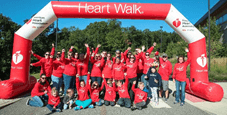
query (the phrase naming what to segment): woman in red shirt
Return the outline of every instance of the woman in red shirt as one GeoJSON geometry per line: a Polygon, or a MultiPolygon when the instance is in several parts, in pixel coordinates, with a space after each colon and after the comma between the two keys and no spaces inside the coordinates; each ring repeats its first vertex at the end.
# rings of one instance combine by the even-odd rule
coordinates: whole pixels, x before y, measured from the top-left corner
{"type": "Polygon", "coordinates": [[[189,64],[191,60],[190,55],[190,53],[187,47],[185,50],[187,53],[187,57],[188,57],[187,61],[184,61],[184,56],[179,56],[178,58],[178,62],[175,64],[172,78],[173,78],[173,82],[175,82],[176,88],[176,96],[174,104],[175,104],[179,103],[179,99],[181,99],[181,100],[180,106],[183,106],[185,103],[185,90],[186,82],[187,74],[186,76],[187,67],[189,64]],[[181,88],[181,98],[180,97],[180,86],[181,88]]]}
{"type": "Polygon", "coordinates": [[[56,87],[56,90],[59,92],[61,85],[62,87],[63,77],[62,79],[63,75],[63,74],[65,66],[63,60],[63,59],[65,56],[65,49],[62,49],[62,55],[59,51],[56,56],[56,60],[53,61],[53,72],[51,76],[52,81],[53,83],[53,87],[56,87]]]}
{"type": "Polygon", "coordinates": [[[141,50],[139,50],[139,53],[136,58],[134,55],[131,55],[131,57],[129,61],[130,62],[126,62],[126,67],[127,71],[126,69],[126,74],[129,79],[129,81],[128,88],[131,101],[135,100],[134,99],[134,94],[131,88],[132,88],[133,82],[133,81],[137,81],[138,80],[137,77],[137,69],[140,57],[141,57],[141,50]]]}
{"type": "Polygon", "coordinates": [[[65,68],[63,72],[63,78],[65,87],[64,88],[64,95],[66,95],[66,93],[67,89],[71,88],[73,89],[75,88],[75,84],[76,68],[76,62],[73,58],[73,52],[70,52],[69,50],[68,54],[68,58],[65,58],[64,56],[63,61],[65,65],[65,68]]]}
{"type": "Polygon", "coordinates": [[[47,93],[50,92],[51,92],[51,88],[47,80],[45,79],[47,78],[45,74],[41,74],[39,81],[37,82],[31,92],[31,94],[32,100],[28,99],[26,105],[28,105],[36,107],[40,107],[44,106],[44,103],[48,101],[48,97],[47,93]]]}
{"type": "Polygon", "coordinates": [[[113,78],[112,73],[113,63],[111,59],[111,54],[109,53],[108,52],[107,57],[105,64],[103,68],[102,74],[104,75],[106,80],[112,78],[113,78]]]}

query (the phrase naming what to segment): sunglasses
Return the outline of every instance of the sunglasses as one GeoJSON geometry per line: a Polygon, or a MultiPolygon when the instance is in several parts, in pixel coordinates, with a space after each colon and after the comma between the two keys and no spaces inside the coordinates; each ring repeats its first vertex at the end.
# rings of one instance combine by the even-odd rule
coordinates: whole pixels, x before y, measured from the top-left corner
{"type": "Polygon", "coordinates": [[[73,55],[69,55],[67,56],[71,56],[73,55]]]}
{"type": "Polygon", "coordinates": [[[168,58],[165,56],[163,56],[163,58],[168,58]]]}
{"type": "Polygon", "coordinates": [[[51,55],[49,54],[44,54],[47,55],[51,55]]]}
{"type": "Polygon", "coordinates": [[[94,87],[97,87],[97,85],[94,85],[94,87]]]}
{"type": "Polygon", "coordinates": [[[149,56],[149,54],[146,54],[146,56],[149,56]]]}
{"type": "Polygon", "coordinates": [[[99,56],[94,56],[97,57],[101,57],[99,56]]]}
{"type": "Polygon", "coordinates": [[[45,78],[46,80],[46,77],[44,78],[45,77],[40,78],[44,80],[45,78]]]}

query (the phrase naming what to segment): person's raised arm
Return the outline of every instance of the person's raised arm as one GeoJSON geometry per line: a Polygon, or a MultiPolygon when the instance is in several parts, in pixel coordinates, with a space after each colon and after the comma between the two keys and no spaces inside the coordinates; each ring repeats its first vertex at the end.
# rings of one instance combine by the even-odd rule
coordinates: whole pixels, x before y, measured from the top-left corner
{"type": "Polygon", "coordinates": [[[62,49],[61,60],[63,63],[65,60],[65,49],[62,49]]]}
{"type": "Polygon", "coordinates": [[[132,90],[135,94],[136,89],[135,88],[136,81],[133,81],[132,90]]]}
{"type": "Polygon", "coordinates": [[[40,59],[44,58],[36,54],[31,50],[32,55],[38,59],[38,60],[42,60],[40,59]]]}
{"type": "Polygon", "coordinates": [[[85,44],[85,46],[87,49],[87,55],[85,60],[88,61],[89,61],[90,55],[90,49],[88,44],[85,44]]]}
{"type": "Polygon", "coordinates": [[[100,67],[102,68],[105,64],[104,55],[105,54],[101,53],[102,59],[101,57],[101,62],[100,67]]]}
{"type": "Polygon", "coordinates": [[[156,41],[155,43],[154,41],[153,46],[152,46],[146,51],[149,52],[149,55],[151,53],[156,45],[156,41]]]}
{"type": "Polygon", "coordinates": [[[95,51],[95,55],[98,53],[99,49],[101,46],[102,45],[98,44],[95,51]]]}
{"type": "Polygon", "coordinates": [[[72,47],[69,49],[69,52],[73,52],[74,46],[70,46],[72,47]]]}
{"type": "MultiPolygon", "coordinates": [[[[104,86],[104,82],[103,80],[101,87],[100,86],[99,90],[100,92],[103,88],[104,86]]],[[[104,77],[104,79],[105,79],[105,78],[104,77]]]]}
{"type": "Polygon", "coordinates": [[[125,78],[125,82],[126,86],[128,86],[129,80],[128,76],[126,74],[125,78]]]}
{"type": "Polygon", "coordinates": [[[77,74],[76,77],[76,88],[78,92],[80,87],[79,82],[79,74],[77,74]]]}
{"type": "Polygon", "coordinates": [[[50,55],[54,56],[55,52],[54,42],[53,44],[52,42],[52,49],[50,55]]]}
{"type": "Polygon", "coordinates": [[[37,67],[39,66],[42,66],[43,62],[42,58],[41,60],[37,61],[39,62],[32,63],[29,65],[37,67]]]}
{"type": "Polygon", "coordinates": [[[190,53],[188,48],[185,49],[185,50],[187,53],[187,57],[186,66],[189,66],[187,65],[191,62],[191,58],[190,53]]]}

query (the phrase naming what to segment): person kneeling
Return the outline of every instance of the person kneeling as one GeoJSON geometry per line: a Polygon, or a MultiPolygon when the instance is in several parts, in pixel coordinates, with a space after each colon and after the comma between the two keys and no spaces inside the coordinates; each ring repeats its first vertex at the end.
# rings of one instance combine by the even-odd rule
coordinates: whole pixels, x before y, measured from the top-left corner
{"type": "Polygon", "coordinates": [[[51,93],[48,93],[48,98],[49,96],[47,107],[51,112],[61,112],[62,110],[62,103],[60,101],[60,97],[58,96],[58,92],[56,88],[57,87],[53,87],[51,93]]]}
{"type": "Polygon", "coordinates": [[[115,81],[112,82],[111,78],[110,80],[109,78],[107,84],[105,79],[102,80],[104,80],[104,84],[106,89],[104,100],[104,104],[107,106],[111,105],[112,106],[116,105],[115,104],[116,93],[115,90],[116,90],[115,85],[115,81]]]}
{"type": "Polygon", "coordinates": [[[117,102],[117,104],[121,106],[125,106],[126,108],[130,108],[131,106],[131,102],[130,97],[128,91],[128,85],[129,81],[127,76],[125,76],[125,82],[123,85],[122,81],[119,80],[117,83],[117,90],[119,94],[119,98],[117,102]]]}
{"type": "Polygon", "coordinates": [[[141,82],[139,82],[139,88],[135,88],[136,81],[133,82],[132,91],[134,92],[135,96],[133,107],[131,107],[131,109],[132,111],[136,109],[141,110],[142,110],[142,106],[143,108],[146,104],[147,98],[147,93],[143,91],[144,87],[144,84],[141,82]]]}

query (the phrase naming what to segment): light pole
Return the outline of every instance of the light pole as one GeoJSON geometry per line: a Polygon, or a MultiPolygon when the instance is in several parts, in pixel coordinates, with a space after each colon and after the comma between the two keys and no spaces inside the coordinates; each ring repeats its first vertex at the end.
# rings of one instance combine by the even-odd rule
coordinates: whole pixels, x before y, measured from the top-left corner
{"type": "Polygon", "coordinates": [[[161,30],[161,43],[160,52],[162,52],[162,30],[163,26],[160,26],[161,30]]]}
{"type": "Polygon", "coordinates": [[[210,61],[211,57],[210,52],[210,46],[211,48],[210,43],[210,0],[208,0],[208,21],[209,23],[208,24],[209,28],[208,26],[208,31],[209,45],[209,51],[208,49],[209,53],[209,60],[208,71],[210,71],[210,61]]]}
{"type": "MultiPolygon", "coordinates": [[[[56,48],[55,53],[57,53],[57,40],[58,28],[58,18],[56,21],[56,37],[55,50],[56,48]]],[[[60,0],[58,0],[58,1],[59,1],[60,0]]]]}

